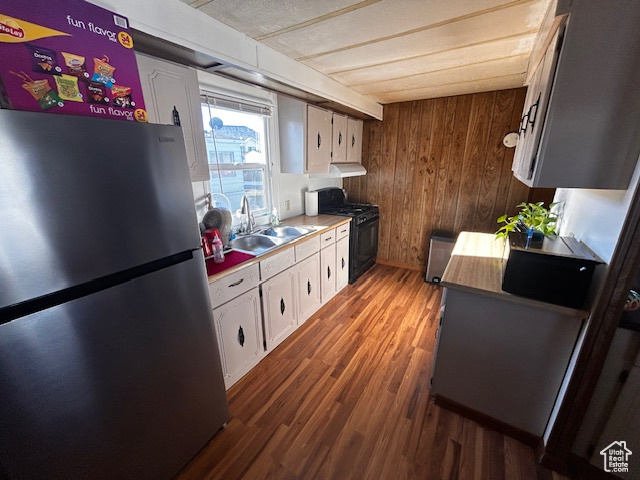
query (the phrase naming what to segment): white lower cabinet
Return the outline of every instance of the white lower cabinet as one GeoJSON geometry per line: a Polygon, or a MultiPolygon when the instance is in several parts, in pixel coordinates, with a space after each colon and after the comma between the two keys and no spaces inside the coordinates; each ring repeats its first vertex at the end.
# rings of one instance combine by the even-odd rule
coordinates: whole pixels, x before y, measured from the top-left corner
{"type": "Polygon", "coordinates": [[[262,284],[262,296],[266,345],[267,351],[271,351],[292,333],[297,327],[297,318],[295,297],[296,285],[296,279],[295,268],[291,268],[273,277],[262,284]]]}
{"type": "Polygon", "coordinates": [[[349,278],[349,235],[340,239],[336,244],[336,292],[338,292],[347,286],[349,278]]]}
{"type": "Polygon", "coordinates": [[[260,307],[260,298],[258,288],[254,288],[217,308],[213,309],[213,313],[223,370],[225,385],[227,390],[257,364],[265,356],[262,331],[262,321],[260,307]]]}
{"type": "Polygon", "coordinates": [[[348,284],[349,258],[349,236],[347,223],[283,250],[256,263],[219,278],[209,284],[209,292],[223,369],[225,385],[228,389],[260,362],[265,355],[281,343],[309,318],[348,284]]]}
{"type": "Polygon", "coordinates": [[[297,264],[295,268],[296,272],[297,299],[298,305],[298,326],[303,323],[314,313],[321,307],[320,286],[320,253],[316,252],[312,256],[297,264]]]}
{"type": "Polygon", "coordinates": [[[336,295],[336,251],[335,244],[332,244],[322,249],[320,253],[321,273],[321,301],[323,305],[336,295]]]}

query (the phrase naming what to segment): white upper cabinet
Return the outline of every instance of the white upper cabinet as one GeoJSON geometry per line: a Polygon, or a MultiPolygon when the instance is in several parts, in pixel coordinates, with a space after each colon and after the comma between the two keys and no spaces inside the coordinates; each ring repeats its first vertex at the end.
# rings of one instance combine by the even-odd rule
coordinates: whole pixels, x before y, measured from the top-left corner
{"type": "Polygon", "coordinates": [[[529,89],[522,118],[519,143],[514,158],[513,170],[516,177],[530,187],[613,189],[626,189],[640,154],[640,96],[638,88],[640,78],[640,1],[611,0],[606,2],[592,1],[558,2],[544,22],[548,25],[559,25],[558,29],[544,28],[540,30],[549,34],[538,39],[531,59],[529,89]]]}
{"type": "Polygon", "coordinates": [[[347,163],[361,163],[362,159],[362,145],[363,121],[350,118],[348,118],[347,131],[347,163]]]}
{"type": "Polygon", "coordinates": [[[537,152],[548,104],[552,83],[561,45],[563,28],[557,31],[532,78],[528,87],[524,110],[519,127],[519,138],[514,157],[512,170],[517,178],[524,182],[531,181],[535,172],[537,152]]]}
{"type": "Polygon", "coordinates": [[[279,95],[278,100],[278,121],[281,169],[282,173],[306,174],[311,173],[328,173],[331,159],[331,112],[309,105],[302,101],[279,95]]]}
{"type": "Polygon", "coordinates": [[[199,83],[195,69],[164,60],[137,53],[136,56],[147,113],[150,123],[164,124],[174,124],[174,107],[179,117],[180,124],[183,130],[191,181],[209,181],[209,172],[200,102],[199,83]]]}
{"type": "Polygon", "coordinates": [[[307,105],[308,115],[307,131],[308,135],[307,150],[307,172],[312,173],[321,173],[329,171],[329,165],[331,161],[331,141],[332,137],[331,116],[331,112],[309,105],[307,105]]]}
{"type": "Polygon", "coordinates": [[[333,113],[332,122],[332,146],[331,163],[342,163],[347,162],[347,145],[348,141],[347,130],[347,117],[344,115],[333,113]]]}

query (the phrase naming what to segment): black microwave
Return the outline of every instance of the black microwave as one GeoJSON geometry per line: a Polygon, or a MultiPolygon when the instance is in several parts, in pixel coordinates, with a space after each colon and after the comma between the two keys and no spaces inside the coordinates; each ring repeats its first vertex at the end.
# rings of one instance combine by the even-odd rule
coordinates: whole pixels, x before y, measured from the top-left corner
{"type": "Polygon", "coordinates": [[[529,298],[572,308],[584,308],[595,268],[601,261],[587,248],[573,237],[553,236],[546,236],[540,239],[530,238],[525,234],[511,232],[508,237],[505,248],[502,289],[507,292],[529,298]]]}

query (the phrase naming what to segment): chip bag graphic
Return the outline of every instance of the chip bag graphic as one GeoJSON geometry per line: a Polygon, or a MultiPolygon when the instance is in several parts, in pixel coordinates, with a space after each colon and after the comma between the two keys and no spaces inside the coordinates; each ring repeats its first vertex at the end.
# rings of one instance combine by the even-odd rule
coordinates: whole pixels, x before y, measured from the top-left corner
{"type": "Polygon", "coordinates": [[[62,99],[71,101],[82,102],[83,100],[82,95],[79,90],[78,83],[78,78],[74,76],[68,75],[62,75],[58,77],[55,77],[55,81],[58,87],[58,94],[62,99]]]}
{"type": "Polygon", "coordinates": [[[61,52],[64,59],[68,74],[78,77],[80,79],[88,79],[90,74],[86,71],[85,58],[84,56],[74,54],[66,52],[61,52]]]}
{"type": "Polygon", "coordinates": [[[44,79],[34,81],[33,79],[23,72],[18,73],[11,71],[10,73],[18,77],[23,81],[22,88],[29,92],[38,103],[43,110],[56,106],[63,107],[64,103],[61,99],[51,87],[48,80],[44,79]]]}
{"type": "Polygon", "coordinates": [[[115,68],[109,64],[109,57],[105,55],[101,58],[103,59],[94,58],[94,73],[91,79],[92,81],[105,84],[107,87],[111,88],[116,80],[113,77],[113,75],[115,68]]]}
{"type": "Polygon", "coordinates": [[[27,43],[25,45],[29,52],[33,63],[33,71],[39,73],[46,73],[56,75],[58,75],[63,71],[58,64],[56,53],[54,50],[48,48],[42,47],[27,43]]]}

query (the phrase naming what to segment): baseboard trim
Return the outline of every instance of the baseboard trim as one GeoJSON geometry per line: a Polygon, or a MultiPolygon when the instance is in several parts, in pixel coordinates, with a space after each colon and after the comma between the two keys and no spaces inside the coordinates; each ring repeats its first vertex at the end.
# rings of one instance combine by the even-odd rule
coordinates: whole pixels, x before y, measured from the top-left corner
{"type": "Polygon", "coordinates": [[[418,271],[427,272],[422,266],[417,266],[417,265],[400,262],[393,261],[377,257],[375,262],[383,265],[396,267],[410,270],[414,271],[418,271]]]}
{"type": "Polygon", "coordinates": [[[458,403],[440,395],[436,394],[434,398],[434,403],[439,406],[468,418],[482,425],[492,429],[498,432],[511,437],[535,448],[541,442],[541,437],[535,435],[501,421],[490,416],[458,403]]]}

